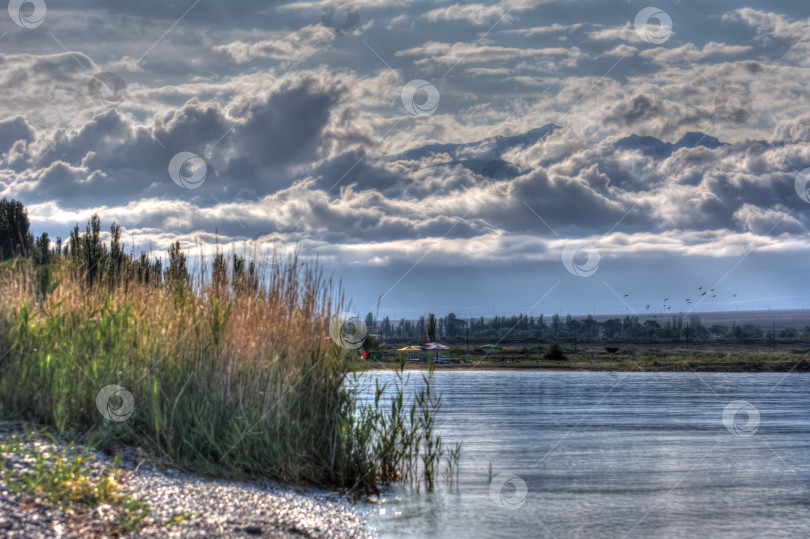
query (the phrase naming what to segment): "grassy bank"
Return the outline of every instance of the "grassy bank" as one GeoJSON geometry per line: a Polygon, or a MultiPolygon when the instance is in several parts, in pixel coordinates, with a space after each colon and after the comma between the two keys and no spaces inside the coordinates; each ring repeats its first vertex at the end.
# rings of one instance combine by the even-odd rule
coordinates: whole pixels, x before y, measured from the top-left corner
{"type": "MultiPolygon", "coordinates": [[[[647,344],[623,343],[614,354],[607,352],[604,346],[593,344],[578,347],[577,351],[565,350],[563,358],[549,359],[544,352],[549,347],[526,342],[503,346],[501,350],[468,352],[460,348],[451,351],[452,360],[459,363],[439,364],[434,367],[440,370],[470,369],[501,370],[533,370],[629,371],[634,370],[657,371],[758,372],[810,372],[810,346],[800,343],[775,350],[762,346],[728,345],[705,343],[697,347],[674,349],[647,344]]],[[[400,360],[391,348],[378,355],[379,361],[353,361],[352,368],[358,371],[385,370],[395,368],[400,360]]],[[[410,362],[406,369],[427,369],[426,363],[410,362]]]]}
{"type": "Polygon", "coordinates": [[[39,267],[24,257],[4,262],[0,275],[0,416],[51,427],[64,438],[86,441],[105,450],[123,444],[141,446],[156,458],[188,470],[224,477],[258,477],[358,491],[376,490],[377,484],[407,478],[432,488],[443,449],[431,425],[439,404],[425,387],[407,405],[406,387],[395,388],[392,407],[386,396],[362,406],[347,379],[352,354],[328,339],[331,316],[342,309],[342,293],[315,266],[302,264],[294,257],[261,265],[234,256],[232,265],[221,255],[193,270],[187,270],[185,255],[173,247],[167,268],[157,261],[121,255],[112,244],[108,250],[88,226],[88,235],[72,238],[70,249],[39,267]]]}

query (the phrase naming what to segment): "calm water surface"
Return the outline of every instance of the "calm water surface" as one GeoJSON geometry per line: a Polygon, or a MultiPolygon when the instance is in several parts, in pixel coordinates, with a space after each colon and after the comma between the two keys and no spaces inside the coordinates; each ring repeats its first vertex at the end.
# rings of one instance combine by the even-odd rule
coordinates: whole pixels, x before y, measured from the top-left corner
{"type": "MultiPolygon", "coordinates": [[[[478,372],[436,372],[436,386],[443,394],[441,430],[445,443],[463,442],[459,489],[418,495],[399,488],[385,493],[385,514],[372,517],[371,524],[382,538],[441,537],[523,538],[528,537],[810,537],[810,374],[669,373],[527,372],[478,372]],[[724,426],[723,411],[731,401],[746,401],[759,411],[759,427],[751,436],[734,435],[724,426]],[[493,477],[511,481],[491,489],[489,467],[493,477]]],[[[735,417],[744,435],[755,425],[745,410],[735,417]]],[[[363,382],[394,378],[391,373],[365,375],[363,382]]]]}

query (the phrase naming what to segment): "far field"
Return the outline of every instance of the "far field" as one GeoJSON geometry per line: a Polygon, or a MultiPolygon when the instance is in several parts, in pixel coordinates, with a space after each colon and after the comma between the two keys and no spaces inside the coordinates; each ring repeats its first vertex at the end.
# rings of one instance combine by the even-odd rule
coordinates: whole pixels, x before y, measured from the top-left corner
{"type": "MultiPolygon", "coordinates": [[[[485,350],[480,348],[487,341],[442,341],[451,347],[446,356],[451,363],[436,363],[436,369],[519,369],[621,371],[637,370],[648,371],[723,371],[756,372],[781,371],[810,372],[810,340],[794,340],[782,342],[764,339],[747,342],[736,340],[714,340],[695,343],[676,342],[586,341],[559,341],[566,359],[554,360],[543,357],[553,341],[504,341],[499,344],[503,349],[485,350]],[[605,348],[619,348],[615,353],[609,353],[605,348]]],[[[406,341],[389,341],[382,344],[379,351],[372,354],[372,360],[364,361],[358,358],[354,365],[357,370],[393,369],[404,356],[395,350],[410,344],[406,341]]],[[[427,369],[427,362],[408,361],[405,366],[410,369],[427,369]]]]}
{"type": "MultiPolygon", "coordinates": [[[[738,311],[663,314],[647,312],[630,316],[623,314],[568,317],[565,321],[557,319],[557,329],[532,318],[525,332],[527,318],[495,319],[469,319],[471,331],[464,335],[467,322],[456,332],[457,338],[439,337],[438,341],[451,348],[442,355],[448,361],[435,364],[438,369],[532,369],[555,370],[734,371],[748,372],[775,371],[810,371],[810,310],[738,311]],[[554,341],[560,344],[565,359],[548,357],[547,352],[554,341]],[[485,349],[485,345],[495,345],[501,348],[485,349]],[[491,333],[485,337],[482,331],[491,333]]],[[[405,356],[395,350],[410,345],[420,345],[424,339],[414,339],[421,322],[401,320],[398,327],[411,330],[410,334],[371,338],[371,360],[363,361],[358,354],[354,364],[355,370],[393,369],[405,356]]],[[[426,362],[408,361],[405,368],[426,369],[426,362]]]]}

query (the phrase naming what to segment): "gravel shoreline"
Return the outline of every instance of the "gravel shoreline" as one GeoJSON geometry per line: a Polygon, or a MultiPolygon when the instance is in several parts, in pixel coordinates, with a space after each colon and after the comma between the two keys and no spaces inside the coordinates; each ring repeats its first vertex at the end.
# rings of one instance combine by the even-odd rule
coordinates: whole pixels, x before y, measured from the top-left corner
{"type": "MultiPolygon", "coordinates": [[[[238,482],[207,478],[171,469],[161,471],[148,461],[139,459],[134,451],[126,451],[122,456],[120,468],[128,472],[128,478],[122,484],[129,489],[131,496],[151,505],[151,512],[144,527],[126,536],[135,537],[264,537],[276,539],[300,538],[374,538],[365,519],[369,512],[334,493],[303,489],[256,481],[238,482]],[[193,516],[167,526],[161,526],[176,516],[193,514],[193,516]]],[[[117,515],[115,507],[103,506],[96,510],[58,511],[37,500],[22,498],[9,490],[0,475],[0,535],[7,537],[111,537],[111,523],[115,522],[117,515]]],[[[112,457],[94,451],[95,458],[88,465],[99,472],[113,463],[112,457]]],[[[23,470],[32,464],[21,457],[6,454],[8,467],[23,470]]],[[[22,430],[0,424],[0,441],[22,430]]]]}

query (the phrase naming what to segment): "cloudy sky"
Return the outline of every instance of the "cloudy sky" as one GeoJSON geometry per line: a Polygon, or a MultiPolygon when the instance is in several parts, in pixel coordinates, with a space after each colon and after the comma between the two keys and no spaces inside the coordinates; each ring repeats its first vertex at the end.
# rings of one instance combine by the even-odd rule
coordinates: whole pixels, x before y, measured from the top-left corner
{"type": "Polygon", "coordinates": [[[66,237],[71,226],[97,212],[105,223],[120,222],[129,248],[162,252],[174,239],[191,249],[218,243],[238,252],[296,248],[342,280],[357,312],[376,310],[397,317],[454,311],[465,316],[522,313],[604,313],[702,311],[810,307],[807,272],[810,255],[810,199],[807,188],[810,159],[810,14],[802,2],[660,0],[654,7],[634,0],[584,1],[504,0],[490,3],[401,0],[357,0],[353,2],[168,0],[131,2],[12,0],[0,23],[0,195],[21,200],[28,208],[34,232],[66,237]]]}

